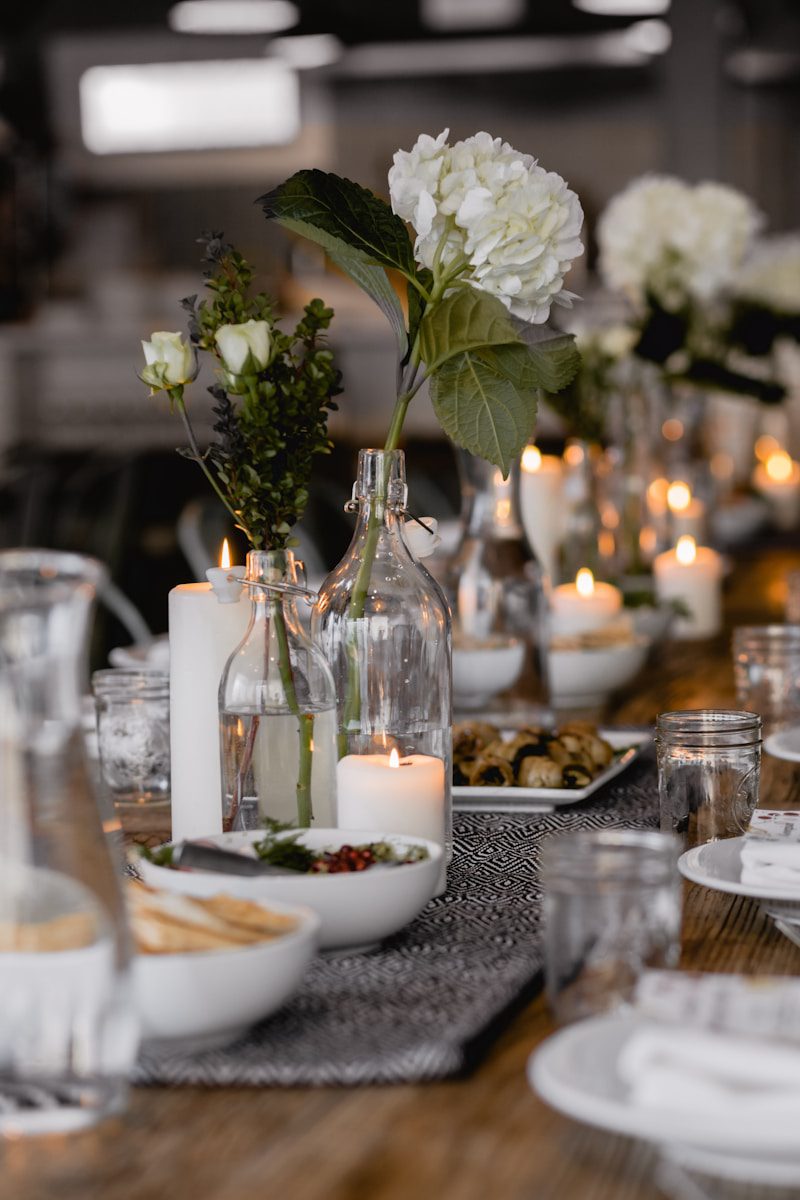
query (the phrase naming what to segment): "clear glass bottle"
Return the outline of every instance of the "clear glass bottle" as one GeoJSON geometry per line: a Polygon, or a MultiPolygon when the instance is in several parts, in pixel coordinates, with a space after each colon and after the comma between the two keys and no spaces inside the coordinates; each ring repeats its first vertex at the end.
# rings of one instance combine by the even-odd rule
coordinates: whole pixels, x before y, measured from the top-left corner
{"type": "Polygon", "coordinates": [[[345,556],[323,584],[312,617],[312,634],[332,667],[340,709],[339,740],[339,825],[378,829],[430,838],[451,847],[451,632],[448,605],[436,581],[408,549],[402,533],[407,496],[403,451],[361,450],[351,506],[358,514],[355,532],[345,556]],[[364,804],[358,782],[342,785],[342,778],[352,781],[361,761],[377,755],[388,765],[410,768],[397,776],[398,784],[382,795],[364,789],[364,804]]]}
{"type": "Polygon", "coordinates": [[[514,463],[506,480],[497,466],[461,450],[457,451],[462,491],[462,539],[446,569],[445,586],[454,616],[456,698],[458,707],[471,708],[483,706],[498,693],[507,693],[528,705],[546,705],[544,574],[525,536],[519,510],[519,463],[514,463]],[[462,664],[476,659],[480,654],[479,683],[471,699],[461,682],[462,664]],[[517,647],[516,672],[512,678],[502,678],[502,668],[517,647]]]}
{"type": "Polygon", "coordinates": [[[74,1131],[124,1108],[128,1075],[136,1055],[138,1028],[130,992],[128,932],[112,841],[118,824],[112,815],[103,823],[88,781],[80,723],[80,697],[87,677],[86,644],[95,587],[106,575],[100,563],[76,555],[23,550],[0,552],[0,1134],[11,1136],[74,1131]]]}
{"type": "Polygon", "coordinates": [[[267,817],[299,827],[332,827],[336,825],[336,698],[333,679],[323,655],[302,628],[297,611],[297,597],[304,595],[304,576],[291,550],[249,551],[245,579],[251,595],[251,619],[245,636],[224,667],[219,693],[223,819],[223,829],[258,829],[267,817]]]}

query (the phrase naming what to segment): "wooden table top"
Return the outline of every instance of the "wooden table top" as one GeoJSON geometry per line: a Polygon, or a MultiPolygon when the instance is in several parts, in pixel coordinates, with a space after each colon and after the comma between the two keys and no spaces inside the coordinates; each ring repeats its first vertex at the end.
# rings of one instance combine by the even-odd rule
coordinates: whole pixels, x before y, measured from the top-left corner
{"type": "MultiPolygon", "coordinates": [[[[654,1181],[654,1153],[645,1145],[590,1130],[555,1113],[530,1092],[525,1077],[526,1058],[554,1028],[541,997],[521,1013],[497,1042],[481,1067],[469,1079],[435,1084],[352,1089],[134,1089],[127,1114],[85,1135],[9,1144],[0,1175],[0,1197],[4,1200],[252,1200],[262,1196],[285,1200],[623,1200],[654,1200],[663,1195],[654,1181]]],[[[754,902],[686,885],[682,966],[704,970],[796,974],[800,969],[800,950],[779,934],[754,902]]],[[[615,722],[652,722],[657,712],[676,708],[734,705],[727,635],[709,643],[670,646],[636,692],[615,705],[609,716],[615,722]]],[[[787,569],[800,566],[800,555],[771,549],[739,563],[730,582],[727,600],[728,625],[782,619],[782,581],[787,569]]],[[[800,807],[800,770],[765,760],[762,805],[800,807]]]]}

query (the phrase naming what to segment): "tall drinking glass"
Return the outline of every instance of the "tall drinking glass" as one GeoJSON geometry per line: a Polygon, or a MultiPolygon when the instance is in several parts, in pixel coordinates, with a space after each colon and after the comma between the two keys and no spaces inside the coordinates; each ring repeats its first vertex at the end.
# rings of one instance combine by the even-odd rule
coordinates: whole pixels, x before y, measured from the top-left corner
{"type": "Polygon", "coordinates": [[[772,624],[774,625],[737,627],[734,631],[732,643],[737,702],[743,708],[759,714],[766,730],[770,732],[782,727],[800,723],[800,624],[772,624]]]}

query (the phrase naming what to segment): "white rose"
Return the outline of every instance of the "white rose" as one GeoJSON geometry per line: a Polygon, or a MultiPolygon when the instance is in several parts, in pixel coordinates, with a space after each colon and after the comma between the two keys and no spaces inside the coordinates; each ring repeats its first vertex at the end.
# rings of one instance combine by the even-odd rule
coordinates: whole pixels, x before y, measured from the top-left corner
{"type": "Polygon", "coordinates": [[[216,331],[215,339],[225,366],[232,375],[241,375],[250,360],[251,369],[259,371],[265,368],[269,361],[271,342],[271,330],[268,322],[251,320],[244,323],[224,325],[216,331]]]}
{"type": "Polygon", "coordinates": [[[182,385],[190,382],[196,377],[197,369],[196,358],[191,343],[183,340],[179,332],[152,332],[150,341],[141,341],[146,365],[140,377],[155,390],[182,385]]]}
{"type": "Polygon", "coordinates": [[[499,298],[513,314],[537,324],[546,320],[553,301],[569,306],[574,297],[563,289],[563,278],[573,259],[584,251],[579,237],[583,219],[580,202],[561,177],[538,166],[535,160],[484,132],[448,147],[445,130],[436,140],[422,136],[410,152],[398,151],[389,178],[393,210],[413,225],[416,234],[415,253],[419,262],[431,269],[464,263],[458,278],[499,298]]]}

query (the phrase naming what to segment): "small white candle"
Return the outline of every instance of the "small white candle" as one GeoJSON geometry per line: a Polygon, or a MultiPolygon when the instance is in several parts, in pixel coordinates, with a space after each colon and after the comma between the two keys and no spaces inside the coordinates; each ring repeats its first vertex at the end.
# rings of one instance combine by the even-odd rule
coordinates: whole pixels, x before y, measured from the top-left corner
{"type": "Polygon", "coordinates": [[[680,537],[686,535],[694,537],[697,542],[705,536],[706,510],[702,501],[693,496],[689,485],[682,481],[676,481],[670,484],[667,493],[667,502],[670,514],[670,531],[673,542],[677,542],[680,537]]]}
{"type": "Polygon", "coordinates": [[[169,595],[171,789],[173,839],[195,838],[222,832],[222,813],[218,692],[223,669],[231,653],[243,638],[249,622],[250,604],[247,595],[233,602],[220,603],[210,583],[195,583],[177,586],[169,595]]]}
{"type": "Polygon", "coordinates": [[[753,486],[769,503],[775,523],[782,529],[790,529],[796,526],[800,517],[800,464],[792,460],[786,452],[779,449],[767,457],[765,461],[758,463],[753,474],[753,486]]]}
{"type": "Polygon", "coordinates": [[[401,759],[395,749],[390,754],[346,755],[337,765],[338,827],[343,828],[373,830],[425,838],[444,846],[446,826],[444,761],[435,757],[417,753],[401,759]]]}
{"type": "Polygon", "coordinates": [[[536,446],[528,446],[523,453],[521,461],[520,486],[520,513],[527,538],[544,572],[552,579],[556,577],[557,553],[561,538],[563,507],[561,503],[563,484],[563,463],[557,456],[542,455],[536,446]]]}
{"type": "Polygon", "coordinates": [[[552,621],[550,626],[554,635],[575,635],[589,632],[608,624],[619,613],[622,603],[622,595],[619,589],[608,583],[595,581],[592,572],[587,568],[582,568],[578,572],[574,583],[558,585],[551,594],[552,621]]]}
{"type": "Polygon", "coordinates": [[[686,606],[690,615],[678,617],[675,626],[675,637],[686,639],[709,637],[718,633],[721,626],[721,594],[722,560],[714,550],[708,547],[698,547],[691,536],[685,535],[680,538],[676,547],[657,556],[654,562],[654,577],[656,594],[660,603],[679,600],[686,606]]]}

